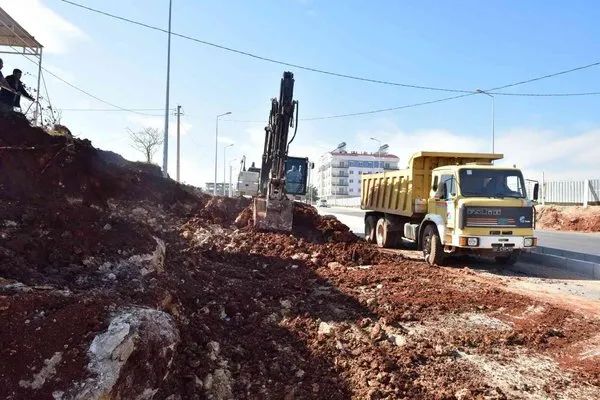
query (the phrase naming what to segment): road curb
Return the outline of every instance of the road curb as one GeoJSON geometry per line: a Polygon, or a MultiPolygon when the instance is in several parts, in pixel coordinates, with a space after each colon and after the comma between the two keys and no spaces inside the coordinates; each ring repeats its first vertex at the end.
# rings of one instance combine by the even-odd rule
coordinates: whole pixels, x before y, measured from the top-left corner
{"type": "Polygon", "coordinates": [[[550,267],[562,269],[571,272],[584,276],[590,279],[596,279],[600,280],[600,257],[592,255],[543,247],[538,247],[531,252],[522,254],[523,261],[536,263],[550,267]]]}

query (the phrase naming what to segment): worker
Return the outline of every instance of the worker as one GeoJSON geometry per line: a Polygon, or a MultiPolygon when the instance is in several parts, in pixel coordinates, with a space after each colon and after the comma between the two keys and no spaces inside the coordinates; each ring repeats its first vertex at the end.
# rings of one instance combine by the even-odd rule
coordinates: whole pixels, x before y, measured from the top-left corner
{"type": "Polygon", "coordinates": [[[295,166],[291,166],[290,170],[286,171],[286,190],[288,193],[295,194],[302,192],[303,187],[302,180],[303,179],[301,167],[299,165],[297,170],[295,166]]]}
{"type": "Polygon", "coordinates": [[[22,71],[18,69],[14,69],[13,74],[6,77],[5,80],[9,86],[13,90],[10,91],[4,88],[0,92],[0,101],[12,109],[13,111],[14,107],[20,108],[20,99],[22,95],[31,101],[34,101],[34,98],[25,90],[24,86],[20,80],[22,76],[22,71]]]}
{"type": "Polygon", "coordinates": [[[287,171],[286,176],[286,180],[287,182],[296,183],[301,181],[301,174],[300,172],[296,170],[296,166],[291,166],[291,169],[287,171]]]}
{"type": "Polygon", "coordinates": [[[506,185],[505,178],[500,176],[496,175],[490,179],[486,185],[485,190],[486,188],[486,194],[493,197],[498,196],[505,196],[512,195],[514,192],[506,185]]]}

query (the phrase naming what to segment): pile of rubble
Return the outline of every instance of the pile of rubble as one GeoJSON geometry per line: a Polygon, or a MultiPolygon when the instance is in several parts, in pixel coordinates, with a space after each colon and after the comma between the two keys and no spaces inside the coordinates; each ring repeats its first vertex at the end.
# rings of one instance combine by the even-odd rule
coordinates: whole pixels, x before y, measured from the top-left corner
{"type": "Polygon", "coordinates": [[[597,316],[576,314],[478,282],[468,274],[436,269],[366,245],[335,219],[320,217],[312,206],[295,204],[293,234],[254,232],[246,199],[213,198],[161,177],[158,170],[93,148],[89,142],[49,136],[20,122],[0,121],[0,344],[0,398],[71,399],[130,398],[150,399],[317,398],[367,398],[496,399],[558,396],[564,398],[584,399],[600,397],[600,372],[597,316]]]}
{"type": "Polygon", "coordinates": [[[547,206],[536,206],[537,216],[537,221],[536,225],[538,229],[565,231],[586,232],[600,232],[600,206],[591,206],[586,208],[577,206],[558,206],[551,205],[547,206]]]}

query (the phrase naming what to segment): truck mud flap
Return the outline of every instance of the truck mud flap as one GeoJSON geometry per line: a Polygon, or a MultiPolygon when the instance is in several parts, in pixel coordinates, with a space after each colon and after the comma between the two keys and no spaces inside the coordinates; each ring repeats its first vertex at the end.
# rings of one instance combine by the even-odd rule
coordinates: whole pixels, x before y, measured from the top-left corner
{"type": "Polygon", "coordinates": [[[253,204],[254,228],[262,231],[285,232],[292,232],[293,214],[293,202],[288,199],[277,200],[275,199],[255,198],[253,204]]]}

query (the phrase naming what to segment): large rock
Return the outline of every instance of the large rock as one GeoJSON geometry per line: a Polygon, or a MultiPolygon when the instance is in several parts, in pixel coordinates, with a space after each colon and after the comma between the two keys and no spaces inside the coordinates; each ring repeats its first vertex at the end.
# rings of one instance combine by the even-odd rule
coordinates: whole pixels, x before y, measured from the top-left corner
{"type": "Polygon", "coordinates": [[[79,384],[64,398],[77,400],[106,399],[152,399],[167,376],[173,359],[174,350],[180,339],[178,331],[169,315],[159,310],[142,308],[126,309],[113,317],[107,331],[96,336],[87,351],[90,361],[87,367],[93,377],[79,384]]]}

